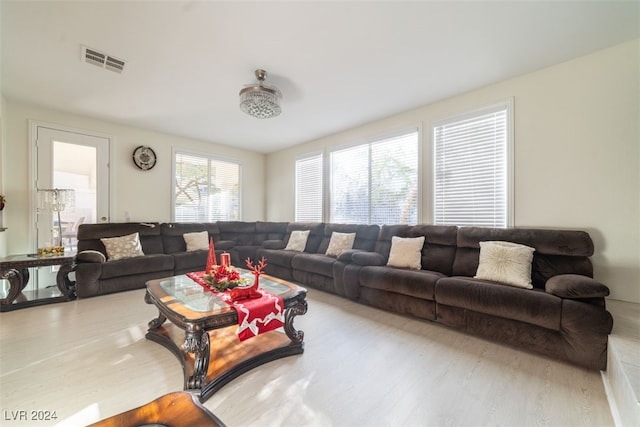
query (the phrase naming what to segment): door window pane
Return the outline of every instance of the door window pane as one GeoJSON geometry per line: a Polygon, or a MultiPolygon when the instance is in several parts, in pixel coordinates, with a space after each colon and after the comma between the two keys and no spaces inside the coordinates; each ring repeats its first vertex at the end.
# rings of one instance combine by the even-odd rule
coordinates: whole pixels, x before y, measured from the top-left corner
{"type": "MultiPolygon", "coordinates": [[[[74,190],[74,201],[73,206],[68,206],[60,213],[62,233],[62,245],[71,250],[75,250],[77,242],[77,227],[83,223],[95,223],[97,219],[97,190],[96,186],[97,154],[97,147],[70,143],[54,141],[52,146],[53,160],[53,188],[74,190]]],[[[53,214],[53,228],[57,229],[57,216],[53,214]]]]}

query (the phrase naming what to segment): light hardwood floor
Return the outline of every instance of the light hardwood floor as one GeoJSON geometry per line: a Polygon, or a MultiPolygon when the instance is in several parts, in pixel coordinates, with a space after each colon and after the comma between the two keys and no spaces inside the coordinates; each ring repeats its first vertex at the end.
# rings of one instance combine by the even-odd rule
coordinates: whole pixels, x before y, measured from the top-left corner
{"type": "MultiPolygon", "coordinates": [[[[471,336],[430,322],[408,318],[357,304],[342,298],[310,289],[308,314],[296,317],[295,326],[305,332],[306,353],[266,364],[232,381],[204,404],[230,426],[612,426],[613,422],[600,374],[471,336]]],[[[156,309],[143,301],[144,290],[139,290],[64,303],[36,307],[0,314],[0,426],[47,425],[74,426],[83,425],[144,404],[162,395],[182,388],[182,371],[177,359],[165,348],[144,338],[147,322],[156,316],[156,309]],[[11,421],[18,411],[48,411],[56,411],[57,422],[33,421],[11,421]]]]}

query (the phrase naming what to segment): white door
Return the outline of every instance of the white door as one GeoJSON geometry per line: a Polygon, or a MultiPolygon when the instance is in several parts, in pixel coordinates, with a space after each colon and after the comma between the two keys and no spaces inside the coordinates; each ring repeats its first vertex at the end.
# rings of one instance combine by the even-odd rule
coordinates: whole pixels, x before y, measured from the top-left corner
{"type": "Polygon", "coordinates": [[[57,213],[39,209],[36,218],[37,245],[56,244],[59,239],[58,230],[62,230],[62,244],[73,251],[76,242],[74,232],[80,223],[90,223],[109,222],[109,152],[110,142],[109,138],[90,134],[84,132],[58,129],[43,125],[35,125],[36,164],[36,188],[41,190],[46,189],[74,189],[74,203],[60,212],[60,224],[57,213]]]}

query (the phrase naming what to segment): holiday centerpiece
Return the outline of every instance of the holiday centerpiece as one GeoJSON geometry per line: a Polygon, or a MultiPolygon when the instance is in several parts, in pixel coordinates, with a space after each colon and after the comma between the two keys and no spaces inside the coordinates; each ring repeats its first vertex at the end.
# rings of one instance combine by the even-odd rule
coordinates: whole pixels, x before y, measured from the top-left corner
{"type": "Polygon", "coordinates": [[[209,253],[204,273],[202,277],[206,285],[215,290],[220,292],[230,290],[230,295],[232,300],[255,298],[262,296],[257,290],[259,286],[259,277],[266,265],[266,260],[263,256],[258,264],[254,266],[250,258],[246,258],[246,266],[255,277],[254,282],[251,286],[244,286],[252,281],[250,279],[241,277],[240,272],[230,264],[230,256],[227,252],[220,255],[220,264],[217,264],[213,239],[209,240],[209,253]]]}
{"type": "Polygon", "coordinates": [[[249,279],[241,277],[239,272],[230,263],[230,255],[227,253],[222,253],[220,257],[220,265],[217,264],[213,239],[210,239],[209,244],[209,253],[203,277],[206,284],[210,287],[218,291],[225,291],[247,283],[251,280],[249,279]]]}
{"type": "Polygon", "coordinates": [[[204,274],[203,278],[208,285],[218,291],[225,291],[250,282],[250,279],[244,278],[241,277],[239,272],[231,265],[214,265],[212,269],[204,274]]]}

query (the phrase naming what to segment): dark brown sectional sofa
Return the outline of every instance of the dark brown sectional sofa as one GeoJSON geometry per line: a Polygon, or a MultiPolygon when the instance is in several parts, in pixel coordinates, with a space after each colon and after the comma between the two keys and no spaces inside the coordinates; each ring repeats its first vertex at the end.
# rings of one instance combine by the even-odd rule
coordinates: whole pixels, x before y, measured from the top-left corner
{"type": "Polygon", "coordinates": [[[214,223],[136,223],[82,224],[78,231],[78,257],[76,271],[76,290],[78,297],[87,297],[144,287],[147,280],[203,269],[206,262],[207,250],[186,252],[184,233],[206,231],[214,240],[217,253],[230,252],[233,265],[242,266],[244,259],[265,257],[268,263],[266,273],[382,309],[433,321],[512,346],[571,362],[590,369],[605,369],[607,341],[614,322],[605,307],[605,298],[610,292],[605,285],[594,280],[591,260],[594,249],[590,236],[584,231],[513,228],[507,229],[422,225],[359,225],[349,224],[221,221],[214,223]],[[474,278],[479,263],[480,241],[508,241],[535,248],[531,276],[533,289],[525,289],[474,278]],[[413,270],[387,266],[393,236],[406,237],[426,237],[421,254],[421,270],[413,270]],[[145,256],[109,261],[97,253],[107,254],[100,238],[120,236],[138,232],[145,256]],[[356,233],[353,248],[336,257],[325,255],[333,232],[356,233]],[[284,250],[291,234],[294,230],[310,230],[304,252],[284,250]]]}

